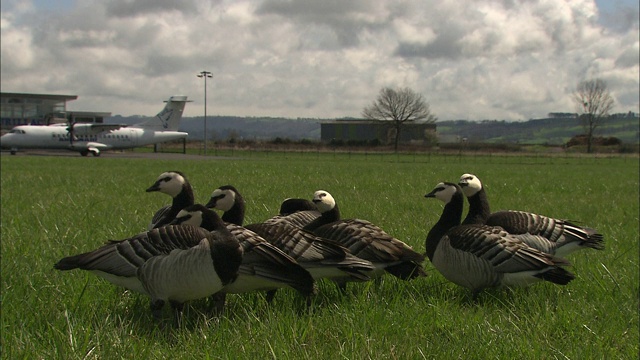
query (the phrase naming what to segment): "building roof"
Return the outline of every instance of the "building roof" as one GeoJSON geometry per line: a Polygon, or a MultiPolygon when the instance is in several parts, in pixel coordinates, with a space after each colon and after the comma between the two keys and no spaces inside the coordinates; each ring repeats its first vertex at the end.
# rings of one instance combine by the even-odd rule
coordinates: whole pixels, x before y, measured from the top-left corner
{"type": "Polygon", "coordinates": [[[26,98],[37,99],[47,100],[62,101],[75,100],[79,97],[76,95],[66,95],[44,94],[18,93],[0,92],[0,97],[26,98]]]}
{"type": "MultiPolygon", "coordinates": [[[[392,122],[391,120],[381,120],[359,119],[355,119],[349,118],[351,119],[337,119],[322,121],[319,123],[324,124],[388,124],[392,122]]],[[[434,124],[436,123],[421,121],[409,120],[403,123],[407,125],[412,124],[434,124]]]]}

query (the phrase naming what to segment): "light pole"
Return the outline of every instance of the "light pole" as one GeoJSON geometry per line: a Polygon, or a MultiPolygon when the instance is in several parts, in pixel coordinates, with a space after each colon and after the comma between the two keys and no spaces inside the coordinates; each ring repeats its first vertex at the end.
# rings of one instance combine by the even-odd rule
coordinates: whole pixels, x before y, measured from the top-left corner
{"type": "Polygon", "coordinates": [[[207,153],[207,94],[207,88],[206,84],[207,82],[207,78],[211,78],[212,77],[212,73],[208,71],[201,71],[197,76],[201,78],[204,78],[204,154],[206,157],[207,153]]]}

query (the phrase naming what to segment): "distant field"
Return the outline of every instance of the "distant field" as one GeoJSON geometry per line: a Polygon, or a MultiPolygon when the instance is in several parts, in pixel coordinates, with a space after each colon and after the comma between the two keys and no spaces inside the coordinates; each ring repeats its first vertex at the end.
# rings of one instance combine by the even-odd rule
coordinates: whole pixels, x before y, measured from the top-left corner
{"type": "Polygon", "coordinates": [[[152,358],[217,359],[315,358],[332,359],[453,359],[517,358],[524,359],[634,359],[638,358],[639,255],[639,165],[637,157],[625,158],[403,155],[319,153],[269,153],[252,155],[225,153],[226,158],[192,160],[152,158],[120,158],[115,154],[98,158],[0,155],[1,175],[2,282],[1,351],[3,359],[152,358]],[[576,279],[565,287],[543,283],[524,289],[485,292],[476,303],[469,302],[466,291],[446,281],[427,261],[428,278],[406,282],[387,276],[382,281],[349,285],[349,294],[342,296],[330,283],[322,283],[311,313],[304,313],[300,296],[291,290],[280,291],[270,306],[261,294],[230,296],[224,317],[210,318],[205,300],[187,305],[185,328],[162,328],[153,322],[146,297],[121,290],[91,274],[80,271],[61,273],[51,267],[61,257],[94,249],[109,239],[122,239],[144,230],[154,211],[171,200],[166,195],[144,191],[165,170],[182,170],[193,184],[197,202],[206,202],[212,190],[227,183],[236,186],[247,199],[247,223],[260,221],[275,214],[285,197],[310,197],[317,188],[331,192],[339,203],[344,218],[366,218],[423,253],[427,231],[438,220],[443,206],[438,201],[422,197],[441,180],[456,181],[462,173],[474,173],[484,181],[494,210],[519,209],[583,222],[605,234],[606,251],[584,251],[570,256],[576,279]]]}

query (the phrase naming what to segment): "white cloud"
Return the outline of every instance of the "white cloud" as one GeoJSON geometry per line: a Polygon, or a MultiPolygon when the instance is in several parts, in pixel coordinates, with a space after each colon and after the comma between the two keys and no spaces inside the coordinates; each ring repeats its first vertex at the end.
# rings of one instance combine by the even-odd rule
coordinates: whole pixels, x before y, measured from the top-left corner
{"type": "Polygon", "coordinates": [[[214,73],[208,81],[208,114],[320,117],[359,116],[362,108],[372,102],[382,86],[407,86],[422,93],[439,119],[498,119],[521,120],[543,116],[550,111],[572,111],[571,94],[577,82],[587,77],[601,77],[607,81],[617,101],[615,111],[639,111],[638,21],[626,18],[624,26],[605,27],[593,0],[558,1],[554,0],[524,1],[503,0],[463,1],[402,0],[378,2],[362,1],[268,0],[167,1],[79,0],[56,9],[39,9],[36,3],[3,1],[1,44],[2,91],[77,94],[79,99],[68,104],[74,110],[110,111],[117,115],[154,114],[160,102],[173,94],[187,94],[193,101],[186,109],[186,117],[202,114],[203,81],[195,76],[204,69],[214,73]]]}

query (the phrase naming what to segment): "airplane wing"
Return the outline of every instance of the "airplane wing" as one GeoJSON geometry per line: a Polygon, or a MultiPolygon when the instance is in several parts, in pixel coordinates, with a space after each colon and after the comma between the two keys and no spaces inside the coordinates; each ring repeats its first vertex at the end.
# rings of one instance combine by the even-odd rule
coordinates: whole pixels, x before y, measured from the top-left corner
{"type": "Polygon", "coordinates": [[[113,147],[112,145],[96,142],[90,142],[80,141],[72,143],[68,148],[74,151],[78,151],[84,156],[91,152],[94,156],[99,156],[101,150],[107,150],[113,147]]]}

